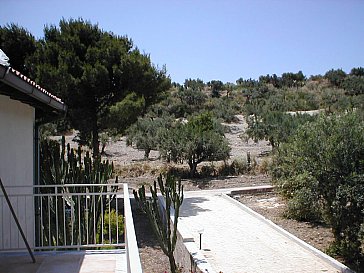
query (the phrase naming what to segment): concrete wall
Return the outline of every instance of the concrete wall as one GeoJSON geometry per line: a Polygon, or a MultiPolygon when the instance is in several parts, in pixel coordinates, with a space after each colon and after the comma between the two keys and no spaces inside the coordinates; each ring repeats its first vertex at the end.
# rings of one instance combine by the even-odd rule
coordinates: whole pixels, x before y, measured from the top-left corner
{"type": "MultiPolygon", "coordinates": [[[[28,105],[12,99],[6,96],[0,95],[0,177],[10,196],[15,194],[24,196],[14,197],[10,198],[21,225],[30,245],[34,247],[34,204],[31,196],[26,197],[22,194],[32,194],[33,191],[31,187],[19,187],[11,189],[10,186],[16,186],[33,185],[34,175],[34,147],[33,143],[34,135],[34,131],[35,109],[28,105]]],[[[25,247],[14,221],[11,216],[9,208],[3,197],[2,191],[0,191],[0,250],[12,248],[25,247]]]]}
{"type": "Polygon", "coordinates": [[[185,273],[207,273],[205,272],[211,273],[215,273],[206,259],[202,253],[198,248],[198,243],[200,242],[195,242],[192,236],[182,223],[178,223],[177,241],[175,250],[174,254],[177,264],[182,267],[182,272],[185,273]]]}

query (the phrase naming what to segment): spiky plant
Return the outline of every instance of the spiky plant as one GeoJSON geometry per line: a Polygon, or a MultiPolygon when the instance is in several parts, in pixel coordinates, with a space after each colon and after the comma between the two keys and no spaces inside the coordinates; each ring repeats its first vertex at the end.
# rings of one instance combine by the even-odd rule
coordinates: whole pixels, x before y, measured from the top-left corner
{"type": "Polygon", "coordinates": [[[171,272],[176,273],[178,269],[173,254],[176,246],[177,238],[177,227],[180,207],[181,207],[183,200],[183,187],[181,184],[181,180],[176,181],[175,177],[167,174],[164,182],[161,174],[151,187],[150,185],[151,198],[147,197],[144,185],[139,188],[138,191],[133,191],[135,198],[144,212],[146,213],[150,222],[154,232],[156,235],[162,250],[169,260],[171,272]],[[157,183],[158,183],[160,193],[162,194],[165,200],[165,215],[159,203],[157,183]],[[174,208],[174,216],[171,215],[171,208],[174,208]]]}

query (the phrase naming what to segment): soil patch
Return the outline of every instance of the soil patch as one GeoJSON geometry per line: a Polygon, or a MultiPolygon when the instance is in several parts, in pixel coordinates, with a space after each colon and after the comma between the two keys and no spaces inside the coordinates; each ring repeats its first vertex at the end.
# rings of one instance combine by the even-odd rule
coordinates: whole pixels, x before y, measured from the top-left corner
{"type": "Polygon", "coordinates": [[[286,208],[286,204],[282,198],[275,192],[271,192],[269,193],[263,193],[242,195],[238,197],[239,201],[284,229],[307,243],[324,252],[326,251],[330,244],[334,239],[330,228],[326,226],[318,224],[314,224],[307,222],[301,222],[291,219],[284,218],[284,212],[286,208]]]}
{"type": "Polygon", "coordinates": [[[136,203],[132,203],[132,210],[136,235],[143,272],[154,273],[160,273],[169,272],[169,264],[167,256],[163,252],[161,248],[155,235],[154,234],[147,217],[138,207],[136,203]]]}

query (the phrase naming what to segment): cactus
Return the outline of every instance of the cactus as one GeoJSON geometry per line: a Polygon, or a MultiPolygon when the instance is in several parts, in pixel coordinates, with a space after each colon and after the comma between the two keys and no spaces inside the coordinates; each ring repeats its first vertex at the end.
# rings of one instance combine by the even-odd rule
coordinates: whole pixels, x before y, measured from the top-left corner
{"type": "Polygon", "coordinates": [[[138,191],[133,191],[135,198],[144,212],[146,213],[148,217],[154,232],[156,235],[163,252],[169,258],[170,268],[172,273],[178,272],[176,262],[173,254],[176,246],[177,238],[177,227],[180,207],[181,207],[183,200],[183,188],[180,178],[177,183],[176,180],[172,175],[167,174],[164,184],[161,174],[157,179],[160,192],[164,197],[166,206],[165,217],[163,212],[161,212],[161,208],[158,201],[158,194],[157,183],[155,180],[153,186],[150,186],[151,197],[150,199],[146,197],[145,189],[144,185],[139,188],[138,191]],[[174,214],[173,225],[171,222],[171,207],[173,207],[175,212],[174,214]]]}
{"type": "MultiPolygon", "coordinates": [[[[82,151],[80,146],[76,149],[71,149],[69,144],[66,145],[64,136],[62,137],[61,146],[57,141],[45,140],[41,143],[41,184],[46,185],[70,185],[67,187],[58,187],[58,193],[78,193],[82,192],[101,193],[107,191],[107,186],[100,186],[97,184],[105,184],[112,177],[114,168],[112,163],[108,161],[103,161],[99,158],[92,159],[88,151],[83,157],[82,151]],[[82,187],[72,186],[72,184],[92,184],[92,186],[82,187]]],[[[56,234],[56,215],[55,211],[58,211],[58,222],[63,224],[65,213],[65,204],[71,207],[71,211],[75,208],[80,208],[81,218],[78,224],[79,219],[67,219],[72,223],[66,226],[66,237],[63,233],[65,229],[61,228],[57,231],[60,235],[58,239],[61,244],[72,244],[76,241],[81,243],[94,241],[97,231],[97,224],[101,216],[101,208],[106,208],[108,201],[104,195],[95,195],[88,201],[85,196],[75,197],[71,198],[66,195],[52,198],[43,197],[42,203],[44,209],[50,209],[49,214],[52,217],[51,222],[44,218],[43,223],[44,234],[49,234],[50,229],[51,239],[47,235],[44,239],[48,245],[53,245],[56,234]],[[81,230],[72,228],[78,226],[81,225],[81,230]],[[67,238],[66,242],[62,242],[64,238],[67,238]],[[88,233],[88,238],[85,237],[88,233]],[[76,237],[76,240],[71,239],[76,237]]],[[[54,188],[41,188],[41,193],[52,193],[54,188]]],[[[112,191],[116,191],[118,187],[113,187],[112,191]]],[[[119,179],[116,177],[116,184],[119,179]]],[[[44,215],[48,215],[48,210],[44,215]]]]}

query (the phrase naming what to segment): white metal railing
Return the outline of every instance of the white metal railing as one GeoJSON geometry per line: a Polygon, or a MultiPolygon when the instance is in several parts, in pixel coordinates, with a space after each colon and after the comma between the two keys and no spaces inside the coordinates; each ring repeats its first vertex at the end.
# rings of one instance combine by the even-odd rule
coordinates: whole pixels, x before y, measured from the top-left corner
{"type": "Polygon", "coordinates": [[[125,240],[126,244],[127,264],[127,273],[143,273],[140,260],[140,258],[136,238],[131,209],[129,194],[127,184],[124,184],[124,211],[126,220],[125,223],[125,240]]]}
{"type": "MultiPolygon", "coordinates": [[[[142,270],[133,221],[130,199],[127,184],[123,184],[123,195],[118,192],[121,184],[111,183],[107,184],[75,184],[31,186],[17,186],[5,187],[12,205],[19,218],[20,225],[26,229],[26,235],[32,238],[32,250],[97,248],[110,247],[125,247],[127,258],[127,273],[142,273],[142,270]],[[123,197],[124,203],[120,202],[123,197]]],[[[18,231],[14,229],[12,223],[13,219],[5,206],[5,197],[0,192],[0,251],[17,250],[26,249],[17,235],[18,231]]]]}
{"type": "MultiPolygon", "coordinates": [[[[122,196],[117,194],[118,189],[121,184],[110,183],[108,184],[71,184],[32,186],[34,194],[32,190],[22,193],[25,187],[7,187],[10,191],[9,197],[19,216],[21,222],[25,227],[35,226],[34,232],[36,234],[30,237],[34,238],[33,250],[85,248],[120,247],[125,247],[124,236],[124,221],[122,208],[122,204],[120,198],[122,196]],[[30,211],[34,207],[35,213],[30,211]]],[[[0,212],[2,221],[0,227],[3,239],[0,248],[6,250],[23,249],[22,245],[18,238],[11,234],[12,240],[6,237],[12,232],[14,233],[11,223],[7,223],[4,207],[0,212]]],[[[4,203],[3,196],[0,196],[0,206],[4,203]]]]}

